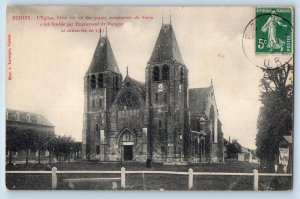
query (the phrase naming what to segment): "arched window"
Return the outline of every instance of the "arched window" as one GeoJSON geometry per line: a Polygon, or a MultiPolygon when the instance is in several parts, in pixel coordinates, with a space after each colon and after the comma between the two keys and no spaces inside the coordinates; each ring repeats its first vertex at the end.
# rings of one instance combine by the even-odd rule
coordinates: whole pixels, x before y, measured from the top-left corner
{"type": "Polygon", "coordinates": [[[200,122],[196,119],[192,119],[191,122],[191,127],[193,131],[198,131],[199,133],[200,129],[200,122]]]}
{"type": "Polygon", "coordinates": [[[95,108],[95,101],[96,100],[92,99],[92,108],[95,108]]]}
{"type": "Polygon", "coordinates": [[[181,68],[180,73],[180,82],[183,83],[184,83],[184,73],[183,68],[181,68]]]}
{"type": "Polygon", "coordinates": [[[164,93],[164,103],[168,103],[168,98],[167,93],[164,93]]]}
{"type": "Polygon", "coordinates": [[[162,145],[161,148],[161,150],[163,154],[166,153],[166,149],[164,145],[162,145]]]}
{"type": "Polygon", "coordinates": [[[95,75],[91,75],[90,78],[90,87],[91,89],[95,89],[96,87],[96,80],[95,75]]]}
{"type": "Polygon", "coordinates": [[[162,79],[165,80],[169,80],[169,66],[168,65],[164,65],[162,69],[162,79]]]}
{"type": "Polygon", "coordinates": [[[152,75],[153,81],[159,81],[160,80],[159,76],[160,78],[160,74],[159,67],[158,66],[154,66],[153,69],[152,75]]]}
{"type": "Polygon", "coordinates": [[[139,96],[138,96],[135,94],[131,92],[127,92],[123,93],[119,98],[118,101],[118,107],[122,110],[124,110],[125,107],[130,110],[139,108],[139,107],[141,103],[139,96]]]}
{"type": "Polygon", "coordinates": [[[102,108],[103,104],[101,97],[99,100],[99,107],[102,108]]]}
{"type": "Polygon", "coordinates": [[[215,142],[215,115],[213,106],[211,106],[210,111],[210,122],[211,130],[212,142],[215,142]]]}
{"type": "Polygon", "coordinates": [[[103,74],[100,73],[98,76],[98,86],[99,88],[103,88],[104,83],[103,74]]]}
{"type": "Polygon", "coordinates": [[[132,133],[127,130],[123,133],[121,140],[123,142],[134,142],[134,137],[132,133]]]}
{"type": "Polygon", "coordinates": [[[159,128],[162,128],[162,122],[163,121],[159,120],[159,126],[158,124],[159,128]]]}

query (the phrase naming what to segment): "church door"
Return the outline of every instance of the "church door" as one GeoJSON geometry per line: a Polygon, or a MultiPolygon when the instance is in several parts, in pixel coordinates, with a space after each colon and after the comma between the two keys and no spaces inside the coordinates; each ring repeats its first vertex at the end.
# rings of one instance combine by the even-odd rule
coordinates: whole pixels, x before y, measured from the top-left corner
{"type": "Polygon", "coordinates": [[[125,145],[123,146],[124,156],[124,161],[129,161],[133,159],[133,145],[125,145]]]}
{"type": "Polygon", "coordinates": [[[129,161],[133,160],[134,150],[133,152],[134,146],[134,136],[132,132],[128,130],[126,130],[122,133],[121,138],[121,143],[120,143],[123,149],[123,160],[125,161],[129,161]]]}

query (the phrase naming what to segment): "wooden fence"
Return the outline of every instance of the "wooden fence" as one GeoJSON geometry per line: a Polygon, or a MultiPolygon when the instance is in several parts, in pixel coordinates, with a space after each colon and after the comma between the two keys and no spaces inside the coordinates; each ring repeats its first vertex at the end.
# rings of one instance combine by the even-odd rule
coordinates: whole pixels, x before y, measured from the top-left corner
{"type": "Polygon", "coordinates": [[[58,171],[56,167],[52,167],[52,171],[6,171],[6,174],[51,174],[52,176],[52,189],[57,189],[57,175],[60,174],[120,174],[121,184],[121,188],[124,189],[126,188],[126,174],[157,174],[180,175],[187,175],[188,177],[188,187],[190,191],[193,187],[193,182],[194,176],[253,176],[253,190],[258,192],[259,176],[287,177],[292,177],[292,174],[265,173],[258,173],[258,170],[254,169],[252,173],[232,173],[210,172],[193,172],[193,169],[188,169],[188,172],[161,171],[153,171],[149,170],[145,171],[126,171],[124,167],[122,167],[120,171],[81,171],[71,170],[73,171],[64,170],[58,171]]]}

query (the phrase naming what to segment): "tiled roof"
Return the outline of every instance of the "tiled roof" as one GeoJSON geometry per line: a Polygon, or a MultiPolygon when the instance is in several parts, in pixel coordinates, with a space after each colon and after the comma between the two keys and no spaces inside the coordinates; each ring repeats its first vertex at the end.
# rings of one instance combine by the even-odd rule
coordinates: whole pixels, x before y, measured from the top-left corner
{"type": "Polygon", "coordinates": [[[130,84],[130,86],[134,86],[138,88],[144,96],[144,98],[146,94],[145,83],[139,81],[132,78],[128,75],[127,75],[124,80],[123,83],[124,84],[126,84],[128,81],[130,84]]]}
{"type": "Polygon", "coordinates": [[[14,121],[27,123],[43,125],[48,126],[54,126],[53,124],[48,121],[45,117],[39,114],[28,112],[11,109],[7,109],[7,120],[10,121],[14,121]]]}
{"type": "Polygon", "coordinates": [[[205,110],[205,107],[208,101],[209,94],[210,88],[211,87],[204,87],[202,88],[197,88],[189,89],[189,107],[191,112],[198,110],[199,111],[205,110]]]}

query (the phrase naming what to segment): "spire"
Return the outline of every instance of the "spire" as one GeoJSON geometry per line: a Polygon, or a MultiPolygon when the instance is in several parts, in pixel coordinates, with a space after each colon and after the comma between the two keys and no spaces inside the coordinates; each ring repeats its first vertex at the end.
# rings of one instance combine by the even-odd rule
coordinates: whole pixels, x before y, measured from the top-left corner
{"type": "Polygon", "coordinates": [[[148,62],[149,64],[154,63],[158,63],[163,61],[174,60],[182,64],[184,64],[179,48],[173,29],[172,25],[170,24],[163,24],[160,31],[155,45],[153,49],[152,54],[148,62]]]}
{"type": "Polygon", "coordinates": [[[90,73],[96,73],[98,72],[109,71],[120,74],[119,68],[115,59],[115,57],[109,41],[107,35],[103,36],[101,35],[100,37],[91,62],[89,68],[87,72],[90,73]]]}
{"type": "Polygon", "coordinates": [[[126,76],[128,76],[128,67],[127,65],[126,72],[126,76]]]}
{"type": "Polygon", "coordinates": [[[171,8],[170,11],[170,26],[172,24],[171,21],[171,8]]]}
{"type": "Polygon", "coordinates": [[[163,22],[163,18],[164,12],[162,10],[162,26],[164,23],[163,22]]]}
{"type": "Polygon", "coordinates": [[[213,84],[213,79],[211,77],[211,87],[213,84]]]}
{"type": "Polygon", "coordinates": [[[106,27],[106,34],[105,34],[107,38],[107,25],[106,27]]]}

